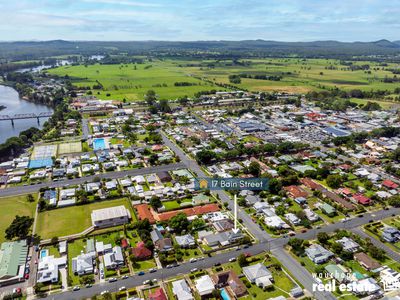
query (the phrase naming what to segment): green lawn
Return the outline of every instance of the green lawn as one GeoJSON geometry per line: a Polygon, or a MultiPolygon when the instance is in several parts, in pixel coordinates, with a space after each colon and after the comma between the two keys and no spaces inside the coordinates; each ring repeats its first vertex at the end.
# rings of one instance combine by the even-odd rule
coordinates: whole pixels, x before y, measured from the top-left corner
{"type": "Polygon", "coordinates": [[[137,271],[142,271],[147,270],[151,268],[155,268],[156,267],[156,263],[153,258],[149,260],[135,262],[137,263],[134,265],[133,266],[134,271],[139,272],[137,271]]]}
{"type": "Polygon", "coordinates": [[[65,66],[49,70],[48,73],[55,74],[60,76],[69,75],[74,85],[79,86],[88,86],[92,87],[97,84],[96,80],[103,85],[103,90],[92,90],[93,94],[102,99],[112,99],[123,100],[124,98],[129,101],[143,100],[146,92],[151,89],[155,91],[161,99],[174,99],[181,96],[193,96],[196,92],[214,89],[221,90],[225,89],[193,77],[184,69],[178,67],[170,61],[154,61],[143,64],[111,65],[102,65],[98,64],[86,66],[65,66]],[[189,82],[192,86],[174,86],[175,82],[189,82]]]}
{"type": "MultiPolygon", "coordinates": [[[[37,202],[28,202],[26,199],[26,195],[18,195],[16,196],[0,198],[1,209],[2,211],[2,216],[0,219],[0,243],[5,242],[5,231],[7,227],[11,224],[16,215],[23,216],[27,216],[34,217],[35,209],[37,202]]],[[[37,196],[38,195],[34,195],[36,201],[37,196]]]]}
{"type": "Polygon", "coordinates": [[[37,228],[37,234],[43,239],[48,239],[56,236],[57,237],[69,235],[81,232],[92,225],[90,215],[93,210],[121,205],[125,205],[126,209],[131,207],[127,199],[118,199],[116,200],[112,200],[94,203],[78,206],[74,206],[47,211],[39,213],[37,228]]]}

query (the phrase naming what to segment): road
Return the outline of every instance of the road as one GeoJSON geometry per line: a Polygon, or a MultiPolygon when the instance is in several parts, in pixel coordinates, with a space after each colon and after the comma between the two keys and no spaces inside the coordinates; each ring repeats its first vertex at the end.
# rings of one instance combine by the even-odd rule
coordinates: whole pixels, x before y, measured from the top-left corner
{"type": "Polygon", "coordinates": [[[396,252],[388,246],[385,244],[364,232],[361,228],[355,228],[351,229],[352,232],[364,238],[365,239],[370,239],[372,244],[379,248],[384,250],[389,257],[395,261],[400,262],[400,254],[396,252]]]}
{"type": "MultiPolygon", "coordinates": [[[[221,253],[211,257],[206,257],[204,260],[193,263],[184,263],[177,267],[170,269],[163,268],[155,273],[148,273],[142,276],[135,275],[125,280],[120,280],[114,283],[104,283],[96,285],[90,288],[83,288],[79,291],[74,292],[70,291],[54,295],[49,295],[47,299],[58,299],[63,300],[88,298],[105,290],[112,292],[117,290],[123,286],[129,288],[142,285],[143,281],[150,279],[164,280],[168,278],[183,274],[188,274],[192,268],[204,269],[212,267],[217,263],[227,263],[231,257],[236,257],[241,253],[248,253],[256,255],[269,250],[286,268],[307,290],[312,291],[312,285],[314,281],[310,273],[303,267],[289,254],[283,249],[284,245],[288,242],[289,238],[275,238],[277,239],[265,240],[246,249],[242,249],[238,251],[233,250],[229,252],[221,253]]],[[[298,234],[297,238],[309,240],[315,238],[318,232],[332,232],[339,228],[345,228],[351,230],[369,222],[372,213],[366,214],[361,218],[355,217],[343,223],[337,223],[328,225],[320,229],[312,229],[305,233],[298,234]]],[[[400,213],[400,208],[389,211],[383,210],[374,213],[374,220],[380,220],[388,217],[392,214],[396,214],[400,213]]],[[[330,293],[313,293],[317,300],[336,299],[330,293]]]]}
{"type": "Polygon", "coordinates": [[[87,140],[89,136],[90,132],[89,129],[88,119],[84,118],[82,118],[82,140],[87,140]]]}
{"type": "Polygon", "coordinates": [[[0,197],[3,197],[21,194],[31,193],[38,192],[40,188],[49,187],[60,187],[64,186],[68,184],[70,185],[81,184],[85,182],[89,182],[93,181],[95,177],[101,178],[105,178],[114,179],[121,178],[125,176],[130,176],[143,175],[165,171],[169,171],[184,168],[186,167],[184,163],[180,162],[179,163],[157,166],[142,168],[135,169],[122,171],[116,171],[87,176],[85,177],[76,178],[50,182],[33,185],[13,187],[8,188],[0,190],[0,197]]]}
{"type": "MultiPolygon", "coordinates": [[[[184,151],[169,139],[164,132],[161,132],[163,143],[166,145],[178,155],[181,160],[187,168],[191,169],[199,177],[208,177],[201,168],[195,160],[189,158],[184,151]]],[[[260,242],[268,240],[271,240],[271,237],[265,232],[261,229],[257,223],[253,222],[252,218],[243,210],[238,206],[238,219],[241,219],[247,228],[260,242]]],[[[225,191],[219,190],[215,191],[219,198],[223,203],[228,203],[228,207],[232,212],[234,209],[234,201],[228,195],[225,191]]]]}

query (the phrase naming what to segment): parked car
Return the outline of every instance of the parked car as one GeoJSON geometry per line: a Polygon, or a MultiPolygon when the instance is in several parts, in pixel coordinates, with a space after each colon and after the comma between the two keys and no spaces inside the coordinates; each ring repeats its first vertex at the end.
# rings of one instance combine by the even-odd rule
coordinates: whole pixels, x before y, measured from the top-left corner
{"type": "Polygon", "coordinates": [[[140,276],[144,275],[146,273],[143,271],[141,271],[137,274],[140,276]]]}
{"type": "Polygon", "coordinates": [[[75,291],[81,290],[80,289],[80,287],[78,286],[74,286],[72,290],[75,291]]]}
{"type": "Polygon", "coordinates": [[[101,292],[100,295],[104,295],[110,292],[107,290],[105,290],[101,292]]]}
{"type": "Polygon", "coordinates": [[[13,295],[15,295],[16,296],[21,294],[22,292],[21,288],[14,288],[13,291],[13,295]]]}
{"type": "Polygon", "coordinates": [[[87,288],[91,288],[92,286],[92,284],[86,284],[85,287],[87,288]]]}
{"type": "Polygon", "coordinates": [[[192,273],[196,272],[199,270],[196,268],[194,268],[189,271],[192,273]]]}
{"type": "Polygon", "coordinates": [[[26,280],[29,279],[30,275],[29,277],[29,274],[25,274],[24,277],[26,280]]]}
{"type": "Polygon", "coordinates": [[[191,263],[193,263],[197,261],[197,259],[196,258],[192,258],[188,261],[191,263]]]}
{"type": "Polygon", "coordinates": [[[233,257],[229,259],[229,262],[233,262],[237,260],[235,259],[237,258],[233,257]]]}
{"type": "Polygon", "coordinates": [[[121,287],[117,290],[122,291],[126,290],[126,287],[124,286],[121,287]]]}
{"type": "Polygon", "coordinates": [[[130,277],[128,275],[124,275],[123,277],[122,275],[122,279],[128,279],[130,277]]]}
{"type": "Polygon", "coordinates": [[[145,280],[143,283],[143,285],[146,285],[150,283],[150,280],[145,280]]]}
{"type": "Polygon", "coordinates": [[[156,268],[152,268],[148,271],[151,273],[157,272],[157,269],[156,268]]]}
{"type": "Polygon", "coordinates": [[[116,282],[117,280],[118,279],[114,277],[112,278],[111,278],[107,281],[111,283],[112,282],[116,282]]]}

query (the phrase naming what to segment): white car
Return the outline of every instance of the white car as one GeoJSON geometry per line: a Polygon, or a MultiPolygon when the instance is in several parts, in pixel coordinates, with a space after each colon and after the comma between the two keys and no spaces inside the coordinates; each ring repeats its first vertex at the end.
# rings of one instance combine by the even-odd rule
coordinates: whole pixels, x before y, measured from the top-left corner
{"type": "Polygon", "coordinates": [[[155,279],[150,280],[154,283],[158,283],[156,282],[159,280],[155,279]]]}
{"type": "Polygon", "coordinates": [[[150,283],[150,280],[145,280],[143,283],[143,285],[146,285],[150,283]]]}
{"type": "Polygon", "coordinates": [[[237,258],[233,257],[229,259],[229,262],[233,262],[237,260],[235,259],[237,258]]]}
{"type": "Polygon", "coordinates": [[[197,272],[199,270],[197,268],[193,268],[192,270],[191,268],[191,273],[197,272]]]}
{"type": "Polygon", "coordinates": [[[192,263],[193,263],[197,261],[197,259],[196,258],[192,258],[189,260],[191,264],[192,263]]]}
{"type": "Polygon", "coordinates": [[[105,290],[101,292],[100,295],[104,295],[110,292],[107,290],[105,290]]]}
{"type": "Polygon", "coordinates": [[[74,286],[72,290],[75,291],[81,290],[80,289],[80,287],[78,286],[74,286]]]}
{"type": "Polygon", "coordinates": [[[124,286],[121,287],[117,290],[122,291],[126,290],[126,287],[124,286]]]}

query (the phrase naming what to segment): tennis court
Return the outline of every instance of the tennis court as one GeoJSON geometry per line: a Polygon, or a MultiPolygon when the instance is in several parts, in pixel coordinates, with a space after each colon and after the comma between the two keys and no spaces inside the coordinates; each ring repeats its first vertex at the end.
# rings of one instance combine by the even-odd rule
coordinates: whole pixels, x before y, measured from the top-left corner
{"type": "Polygon", "coordinates": [[[53,161],[52,158],[42,158],[40,159],[36,159],[32,160],[32,158],[29,162],[28,168],[33,169],[43,168],[46,167],[50,167],[53,165],[53,161]]]}
{"type": "Polygon", "coordinates": [[[73,153],[77,153],[82,152],[82,147],[81,142],[72,142],[70,143],[62,143],[58,145],[58,153],[59,155],[64,154],[73,153]]]}
{"type": "Polygon", "coordinates": [[[32,154],[31,157],[32,160],[48,158],[55,157],[57,153],[57,145],[44,145],[42,146],[35,146],[32,154]]]}

